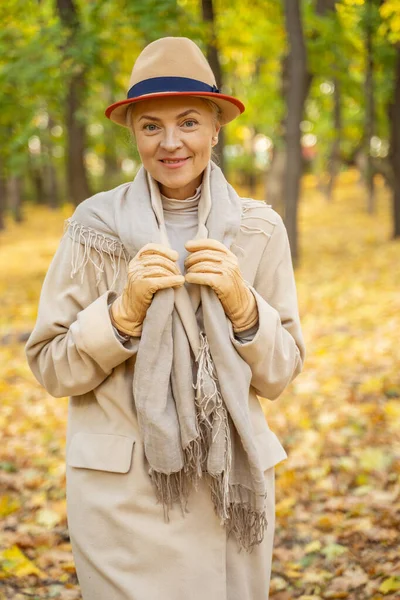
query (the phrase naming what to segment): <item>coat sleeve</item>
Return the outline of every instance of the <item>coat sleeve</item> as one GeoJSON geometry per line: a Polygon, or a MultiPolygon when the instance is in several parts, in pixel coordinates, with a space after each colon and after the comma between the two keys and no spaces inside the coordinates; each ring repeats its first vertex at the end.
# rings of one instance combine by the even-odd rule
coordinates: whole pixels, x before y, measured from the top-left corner
{"type": "Polygon", "coordinates": [[[277,223],[263,252],[253,285],[249,287],[256,298],[259,317],[258,328],[253,338],[247,342],[239,341],[234,334],[232,325],[229,321],[230,338],[240,356],[248,363],[252,371],[252,385],[260,396],[273,400],[277,398],[287,386],[302,370],[305,357],[305,347],[300,322],[296,286],[288,236],[282,218],[277,214],[277,223]]]}
{"type": "MultiPolygon", "coordinates": [[[[107,285],[103,283],[103,294],[96,286],[96,258],[93,254],[86,263],[83,277],[76,275],[71,278],[71,262],[78,242],[72,240],[66,231],[61,241],[44,279],[39,302],[37,321],[25,347],[25,353],[29,366],[37,380],[53,397],[63,397],[83,394],[93,390],[109,376],[114,368],[132,356],[137,352],[140,338],[136,337],[122,343],[115,334],[109,314],[109,305],[117,296],[116,292],[107,290],[107,285]]],[[[112,278],[112,266],[108,257],[104,256],[104,274],[106,278],[112,278]]]]}

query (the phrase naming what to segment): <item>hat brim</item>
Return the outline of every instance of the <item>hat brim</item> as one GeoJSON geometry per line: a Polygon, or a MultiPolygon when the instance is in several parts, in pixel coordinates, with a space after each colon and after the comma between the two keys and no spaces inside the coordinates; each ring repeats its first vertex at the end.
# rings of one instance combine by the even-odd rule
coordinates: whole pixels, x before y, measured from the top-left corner
{"type": "Polygon", "coordinates": [[[236,98],[225,94],[210,92],[191,92],[159,92],[142,95],[136,98],[125,99],[112,104],[105,109],[105,116],[117,124],[127,127],[126,122],[126,112],[129,104],[154,98],[173,96],[193,96],[211,99],[221,108],[222,113],[220,117],[221,125],[225,125],[244,112],[245,108],[244,104],[236,98]]]}

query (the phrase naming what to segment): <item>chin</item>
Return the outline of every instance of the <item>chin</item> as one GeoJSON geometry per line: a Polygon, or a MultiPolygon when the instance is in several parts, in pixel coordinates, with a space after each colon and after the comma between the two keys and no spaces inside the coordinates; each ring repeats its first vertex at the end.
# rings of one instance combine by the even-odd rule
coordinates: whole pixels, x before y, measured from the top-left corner
{"type": "Polygon", "coordinates": [[[160,178],[158,180],[161,184],[172,189],[176,188],[180,188],[185,186],[189,184],[196,178],[195,174],[187,176],[187,174],[184,176],[180,174],[172,175],[167,177],[160,175],[160,178]]]}

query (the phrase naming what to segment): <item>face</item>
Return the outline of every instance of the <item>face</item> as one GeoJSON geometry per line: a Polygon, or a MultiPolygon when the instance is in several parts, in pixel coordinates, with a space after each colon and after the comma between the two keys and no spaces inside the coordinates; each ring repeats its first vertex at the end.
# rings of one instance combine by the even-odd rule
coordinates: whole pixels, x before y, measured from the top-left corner
{"type": "Polygon", "coordinates": [[[211,157],[211,151],[217,140],[220,125],[216,120],[212,108],[200,98],[192,97],[172,97],[154,98],[134,103],[131,110],[132,126],[141,160],[145,169],[158,181],[161,192],[168,197],[180,199],[184,199],[194,194],[195,190],[201,183],[203,172],[211,157]]]}

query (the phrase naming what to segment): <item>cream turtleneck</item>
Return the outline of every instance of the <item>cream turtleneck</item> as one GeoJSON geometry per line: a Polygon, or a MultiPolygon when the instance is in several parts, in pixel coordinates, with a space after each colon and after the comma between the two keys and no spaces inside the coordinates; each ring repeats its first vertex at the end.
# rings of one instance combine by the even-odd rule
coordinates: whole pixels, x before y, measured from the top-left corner
{"type": "Polygon", "coordinates": [[[198,228],[198,206],[201,194],[201,184],[195,191],[194,195],[184,200],[169,198],[160,193],[163,207],[164,219],[165,224],[169,241],[173,249],[177,251],[179,255],[178,263],[182,274],[186,272],[184,262],[189,253],[183,245],[189,240],[194,238],[198,228]]]}

